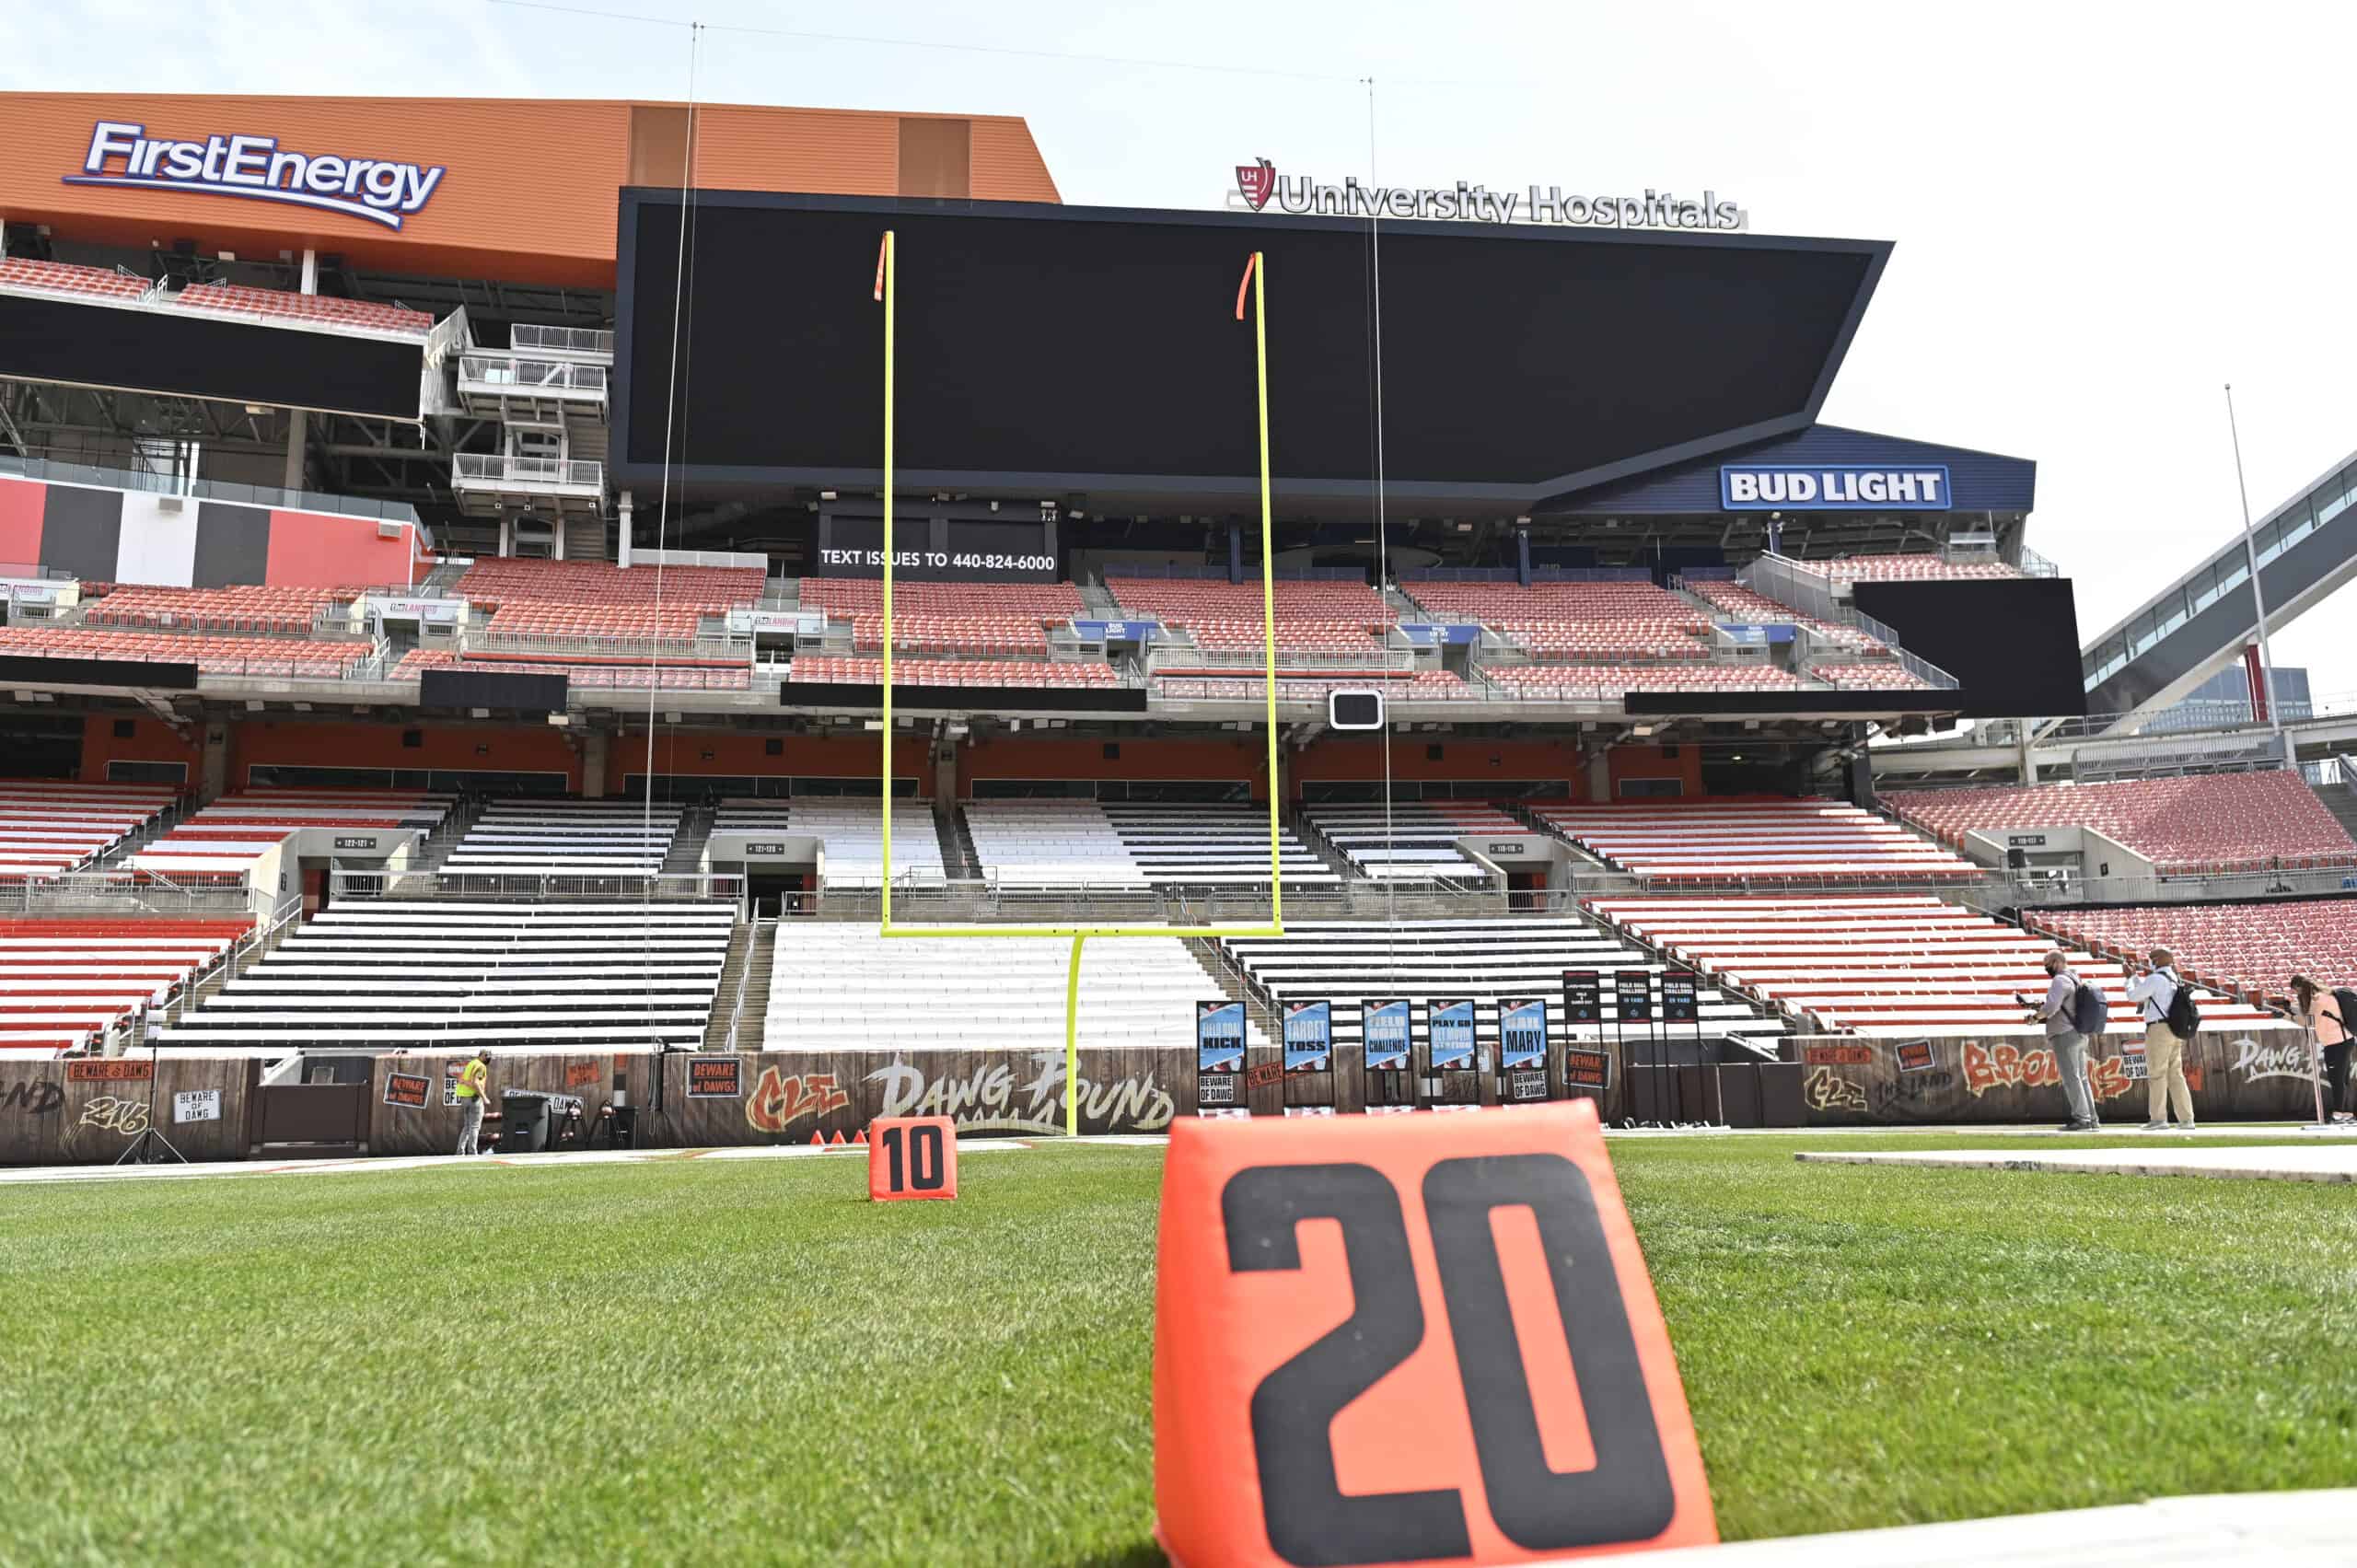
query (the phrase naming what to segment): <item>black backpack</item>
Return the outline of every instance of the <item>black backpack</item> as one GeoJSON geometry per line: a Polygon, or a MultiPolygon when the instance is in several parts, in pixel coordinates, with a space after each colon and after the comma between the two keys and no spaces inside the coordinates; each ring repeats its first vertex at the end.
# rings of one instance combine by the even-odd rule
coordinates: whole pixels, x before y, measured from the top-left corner
{"type": "Polygon", "coordinates": [[[2193,988],[2189,982],[2179,980],[2165,1013],[2165,1020],[2171,1031],[2181,1041],[2189,1041],[2200,1028],[2200,1015],[2193,997],[2193,988]]]}
{"type": "Polygon", "coordinates": [[[2335,1006],[2335,1010],[2346,1034],[2357,1033],[2357,1029],[2352,1029],[2350,1024],[2351,1019],[2357,1016],[2357,991],[2337,988],[2330,993],[2335,1006]]]}
{"type": "Polygon", "coordinates": [[[2071,1003],[2072,1028],[2081,1036],[2090,1039],[2102,1035],[2107,1025],[2107,1001],[2103,993],[2079,980],[2071,1003]]]}

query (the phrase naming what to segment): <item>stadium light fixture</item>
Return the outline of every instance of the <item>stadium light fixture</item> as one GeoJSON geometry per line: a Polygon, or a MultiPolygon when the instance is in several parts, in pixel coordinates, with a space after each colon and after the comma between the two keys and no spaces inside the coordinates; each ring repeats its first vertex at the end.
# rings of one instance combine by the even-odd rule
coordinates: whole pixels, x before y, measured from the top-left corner
{"type": "MultiPolygon", "coordinates": [[[[1277,726],[1273,575],[1274,567],[1266,319],[1266,261],[1263,252],[1251,251],[1236,295],[1235,319],[1244,321],[1250,302],[1255,340],[1262,565],[1264,683],[1271,910],[1269,922],[1256,924],[1074,925],[1056,923],[952,926],[897,926],[892,919],[893,683],[893,610],[895,571],[895,442],[897,246],[895,231],[888,229],[880,237],[872,296],[883,308],[883,449],[881,610],[881,719],[869,725],[882,731],[880,767],[881,937],[1071,937],[1072,947],[1067,973],[1064,1109],[1066,1135],[1078,1134],[1076,1020],[1083,947],[1089,936],[1205,938],[1283,936],[1279,735],[1277,726]]],[[[1052,720],[1050,727],[1065,727],[1069,721],[1052,720]]]]}

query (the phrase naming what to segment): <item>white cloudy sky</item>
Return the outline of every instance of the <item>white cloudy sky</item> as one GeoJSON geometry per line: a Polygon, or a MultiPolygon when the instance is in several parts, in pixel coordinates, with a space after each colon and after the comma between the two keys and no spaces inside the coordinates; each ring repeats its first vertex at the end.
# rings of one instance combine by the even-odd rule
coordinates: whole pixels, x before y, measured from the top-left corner
{"type": "MultiPolygon", "coordinates": [[[[2254,513],[2266,510],[2357,447],[2357,320],[2344,287],[2357,237],[2346,113],[2357,7],[2259,2],[2216,9],[2000,3],[1931,13],[1890,4],[1491,3],[1091,3],[1087,0],[769,6],[744,0],[584,0],[580,7],[773,29],[707,33],[695,91],[703,99],[1026,115],[1068,202],[1179,206],[1215,204],[1236,163],[1255,156],[1334,179],[1368,170],[1367,75],[1376,80],[1377,176],[1386,182],[1716,190],[1743,201],[1761,231],[1894,238],[1898,248],[1824,414],[1829,421],[2036,458],[2041,483],[2030,540],[2077,580],[2082,633],[2091,637],[2234,534],[2239,517],[2221,386],[2235,384],[2254,513]]],[[[196,6],[20,2],[10,8],[0,88],[681,98],[689,87],[686,29],[484,0],[214,0],[196,6]]],[[[2318,694],[2357,691],[2343,598],[2279,637],[2278,661],[2312,667],[2318,694]]]]}

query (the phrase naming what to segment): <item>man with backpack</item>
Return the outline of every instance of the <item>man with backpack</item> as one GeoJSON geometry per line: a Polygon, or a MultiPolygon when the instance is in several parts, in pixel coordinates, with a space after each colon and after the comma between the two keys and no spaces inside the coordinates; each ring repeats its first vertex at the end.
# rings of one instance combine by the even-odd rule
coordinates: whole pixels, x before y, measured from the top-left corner
{"type": "Polygon", "coordinates": [[[2085,1132],[2101,1127],[2086,1073],[2087,1047],[2092,1038],[2101,1035],[2107,1007],[2100,993],[2084,983],[2069,967],[2066,955],[2059,948],[2047,954],[2043,964],[2051,980],[2043,1003],[2031,1005],[2034,1016],[2044,1023],[2049,1047],[2055,1059],[2069,1108],[2070,1119],[2059,1131],[2085,1132]]]}
{"type": "Polygon", "coordinates": [[[2168,1113],[2173,1107],[2181,1131],[2192,1131],[2196,1126],[2189,1087],[2183,1072],[2183,1051],[2200,1025],[2190,989],[2174,970],[2172,952],[2156,947],[2126,989],[2127,999],[2140,1005],[2144,1024],[2149,1120],[2143,1131],[2168,1132],[2168,1113]]]}

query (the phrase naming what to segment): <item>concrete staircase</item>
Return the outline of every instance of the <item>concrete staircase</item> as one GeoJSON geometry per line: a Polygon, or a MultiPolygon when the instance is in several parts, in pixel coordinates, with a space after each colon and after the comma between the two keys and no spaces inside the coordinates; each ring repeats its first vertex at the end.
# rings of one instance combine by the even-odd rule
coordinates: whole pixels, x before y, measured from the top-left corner
{"type": "Polygon", "coordinates": [[[699,874],[703,853],[716,819],[716,807],[708,803],[696,803],[686,807],[661,866],[661,874],[668,876],[687,876],[699,874]]]}
{"type": "Polygon", "coordinates": [[[936,826],[947,867],[947,875],[951,880],[980,881],[983,877],[978,851],[964,816],[951,807],[946,824],[937,819],[936,826]]]}
{"type": "Polygon", "coordinates": [[[1208,981],[1220,994],[1244,1005],[1248,1020],[1257,1026],[1269,1040],[1281,1040],[1282,1032],[1273,1008],[1223,961],[1214,939],[1187,938],[1184,943],[1204,971],[1208,981]]]}
{"type": "Polygon", "coordinates": [[[467,564],[457,562],[443,562],[435,566],[419,586],[419,595],[425,597],[436,596],[454,588],[469,568],[467,564]]]}
{"type": "Polygon", "coordinates": [[[1388,587],[1382,591],[1385,602],[1395,610],[1399,620],[1409,621],[1422,621],[1430,619],[1426,610],[1396,587],[1388,587]]]}
{"type": "Polygon", "coordinates": [[[732,1017],[736,1025],[736,1049],[740,1051],[761,1050],[765,1028],[765,1020],[779,922],[739,923],[733,933],[729,952],[723,970],[704,1043],[705,1050],[727,1049],[732,1017]],[[742,1006],[737,1002],[742,983],[742,1006]]]}
{"type": "Polygon", "coordinates": [[[2345,784],[2318,786],[2315,792],[2332,814],[2353,837],[2357,837],[2357,787],[2345,784]]]}
{"type": "Polygon", "coordinates": [[[1079,585],[1079,592],[1092,618],[1115,619],[1123,618],[1121,609],[1107,588],[1100,583],[1086,583],[1079,585]]]}

